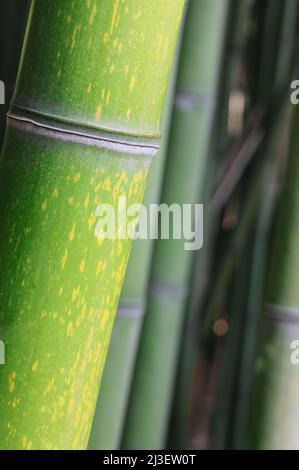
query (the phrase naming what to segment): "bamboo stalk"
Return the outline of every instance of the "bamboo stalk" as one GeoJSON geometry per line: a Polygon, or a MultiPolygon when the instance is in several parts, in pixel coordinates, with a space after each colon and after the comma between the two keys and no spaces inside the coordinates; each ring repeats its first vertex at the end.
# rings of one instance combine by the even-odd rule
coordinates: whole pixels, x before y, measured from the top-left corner
{"type": "MultiPolygon", "coordinates": [[[[240,86],[240,63],[244,61],[244,38],[248,33],[248,20],[250,7],[252,2],[235,0],[230,2],[230,6],[227,21],[227,32],[223,41],[223,55],[221,69],[221,75],[217,103],[217,117],[213,132],[213,140],[209,153],[209,160],[206,171],[205,178],[204,200],[208,208],[205,215],[205,241],[203,249],[198,254],[195,259],[192,279],[191,296],[187,306],[187,312],[181,348],[179,369],[177,378],[176,391],[173,407],[171,426],[175,426],[174,439],[170,439],[170,447],[185,448],[189,441],[192,419],[194,423],[194,412],[191,398],[194,386],[198,345],[200,341],[200,319],[202,315],[206,295],[209,288],[208,280],[213,257],[216,231],[220,208],[211,197],[217,183],[222,198],[224,192],[216,181],[219,177],[219,169],[223,166],[223,162],[227,165],[227,158],[224,154],[224,150],[232,139],[228,134],[228,117],[229,99],[233,90],[240,86]]],[[[248,151],[252,154],[261,136],[257,135],[256,143],[251,144],[251,139],[247,139],[248,144],[248,151]]]]}
{"type": "MultiPolygon", "coordinates": [[[[152,239],[140,240],[134,241],[121,295],[105,368],[88,448],[95,450],[100,449],[117,449],[120,445],[122,433],[129,396],[130,387],[132,380],[137,351],[147,300],[147,291],[154,243],[152,239]]],[[[159,203],[168,140],[169,128],[172,107],[177,65],[175,60],[166,100],[166,104],[163,114],[161,148],[152,165],[149,176],[148,185],[144,198],[143,204],[149,210],[151,204],[159,203]]]]}
{"type": "MultiPolygon", "coordinates": [[[[233,425],[234,430],[233,441],[234,448],[243,448],[249,412],[250,396],[252,384],[253,369],[256,351],[258,335],[261,326],[264,295],[264,289],[269,249],[268,248],[271,235],[273,212],[276,205],[277,188],[281,166],[281,160],[285,159],[286,138],[289,132],[289,124],[291,116],[288,93],[290,77],[292,73],[298,14],[298,2],[289,0],[283,3],[283,17],[279,18],[280,28],[280,34],[275,59],[272,63],[272,82],[268,84],[268,100],[273,99],[269,103],[269,116],[267,124],[268,132],[263,149],[267,161],[264,171],[264,193],[261,200],[261,209],[256,231],[252,265],[252,274],[248,289],[248,302],[242,346],[239,354],[241,358],[239,377],[236,385],[237,405],[234,412],[233,425]]],[[[267,76],[269,69],[265,70],[267,76]]]]}
{"type": "Polygon", "coordinates": [[[227,129],[227,122],[221,122],[227,116],[222,112],[227,102],[228,91],[230,86],[227,79],[235,50],[231,52],[232,36],[235,37],[232,21],[236,8],[236,1],[229,1],[228,10],[224,19],[225,29],[223,36],[219,73],[219,78],[216,95],[217,108],[215,114],[212,132],[213,138],[210,142],[208,151],[209,157],[205,171],[205,180],[201,197],[203,202],[208,208],[205,213],[204,234],[204,247],[195,256],[191,277],[190,298],[186,306],[186,313],[181,341],[177,374],[170,427],[174,430],[169,437],[169,448],[183,448],[188,447],[191,428],[190,424],[193,404],[191,398],[199,337],[199,306],[204,295],[207,277],[214,239],[215,215],[210,205],[211,195],[215,185],[215,176],[218,171],[218,158],[219,149],[223,143],[219,143],[224,129],[227,129]]]}
{"type": "Polygon", "coordinates": [[[82,449],[86,448],[100,382],[131,243],[127,235],[123,240],[102,238],[98,232],[97,209],[99,203],[109,204],[117,210],[118,196],[126,196],[127,205],[141,201],[151,160],[158,147],[159,122],[179,25],[185,0],[131,0],[125,4],[117,0],[75,1],[33,1],[16,91],[10,110],[8,127],[2,156],[0,206],[1,221],[0,250],[1,269],[0,280],[1,335],[5,343],[7,363],[0,369],[0,415],[4,424],[0,430],[0,447],[7,449],[82,449]]]}
{"type": "MultiPolygon", "coordinates": [[[[154,258],[149,297],[149,308],[145,318],[123,438],[123,448],[163,448],[165,443],[180,340],[193,258],[192,253],[184,250],[183,240],[159,240],[155,248],[154,258]]],[[[186,19],[186,32],[183,40],[178,82],[178,88],[170,137],[166,174],[163,190],[162,201],[170,205],[174,203],[196,203],[201,195],[213,121],[216,95],[228,2],[208,1],[190,1],[186,19]]]]}
{"type": "Polygon", "coordinates": [[[272,249],[272,259],[269,270],[266,311],[259,339],[259,352],[255,363],[253,395],[251,405],[249,426],[246,446],[252,448],[281,449],[298,449],[299,445],[297,429],[298,408],[297,401],[299,385],[296,368],[291,362],[292,342],[299,338],[299,330],[297,322],[298,290],[296,280],[296,275],[298,263],[297,248],[298,222],[297,218],[298,182],[299,170],[297,157],[299,145],[298,134],[299,114],[296,110],[294,119],[287,174],[276,223],[274,243],[272,249]]]}
{"type": "MultiPolygon", "coordinates": [[[[230,281],[232,282],[233,295],[230,294],[228,301],[229,315],[227,320],[229,325],[228,334],[226,338],[225,351],[223,355],[220,373],[220,384],[218,385],[217,396],[212,425],[211,438],[211,444],[213,449],[225,449],[230,448],[231,432],[231,423],[234,391],[235,377],[238,370],[240,344],[242,335],[240,334],[244,327],[244,315],[240,314],[244,311],[244,306],[247,302],[246,287],[248,283],[250,272],[250,260],[252,249],[250,245],[250,238],[252,234],[252,226],[255,222],[255,218],[253,217],[251,226],[245,236],[243,243],[243,248],[235,262],[235,270],[230,281]]],[[[227,295],[228,289],[225,290],[227,295]]]]}

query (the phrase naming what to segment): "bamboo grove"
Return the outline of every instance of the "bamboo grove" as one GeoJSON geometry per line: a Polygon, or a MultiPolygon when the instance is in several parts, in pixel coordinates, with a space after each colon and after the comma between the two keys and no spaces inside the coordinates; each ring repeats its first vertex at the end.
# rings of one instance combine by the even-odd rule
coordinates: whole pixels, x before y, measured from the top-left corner
{"type": "MultiPolygon", "coordinates": [[[[298,430],[299,356],[298,241],[299,133],[298,0],[5,0],[1,1],[0,79],[5,89],[5,103],[1,104],[0,135],[2,149],[0,172],[0,450],[20,450],[251,449],[299,449],[298,430]],[[186,234],[175,236],[175,208],[183,208],[203,206],[200,247],[186,250],[186,234]],[[141,205],[148,215],[154,205],[168,209],[168,237],[163,236],[163,211],[157,219],[156,236],[134,237],[142,221],[126,210],[141,205]],[[121,213],[108,237],[102,209],[121,213]]],[[[190,212],[188,221],[194,237],[200,237],[196,219],[190,212]]]]}

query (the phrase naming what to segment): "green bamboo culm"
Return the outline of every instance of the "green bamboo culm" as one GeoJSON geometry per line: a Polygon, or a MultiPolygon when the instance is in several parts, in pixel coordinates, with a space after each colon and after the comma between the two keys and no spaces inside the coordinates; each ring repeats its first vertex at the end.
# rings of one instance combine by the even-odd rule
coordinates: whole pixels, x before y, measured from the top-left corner
{"type": "MultiPolygon", "coordinates": [[[[89,448],[94,450],[105,449],[117,449],[120,445],[125,416],[141,329],[146,308],[148,283],[150,271],[154,240],[148,239],[138,239],[134,242],[123,286],[110,344],[102,382],[93,423],[89,444],[89,448]]],[[[144,206],[149,210],[151,204],[155,204],[159,202],[168,138],[169,122],[172,108],[174,87],[176,72],[176,60],[173,66],[172,77],[169,84],[165,108],[163,113],[161,146],[159,152],[155,158],[149,174],[148,183],[143,202],[144,206]]]]}
{"type": "Polygon", "coordinates": [[[151,161],[159,146],[159,121],[183,8],[185,0],[133,0],[53,1],[39,0],[32,4],[15,95],[11,104],[1,164],[0,181],[0,214],[1,219],[0,254],[1,267],[0,282],[1,339],[5,342],[6,364],[0,369],[0,413],[2,421],[0,432],[0,449],[86,449],[112,327],[131,245],[130,237],[125,234],[124,239],[104,238],[104,229],[98,218],[99,204],[108,204],[113,208],[123,210],[124,198],[127,205],[141,202],[151,161]]]}
{"type": "Polygon", "coordinates": [[[299,261],[298,256],[298,236],[299,230],[298,205],[298,189],[299,167],[298,161],[299,139],[298,131],[299,127],[299,113],[296,109],[294,119],[287,172],[276,222],[274,241],[271,251],[272,259],[269,269],[269,281],[267,292],[263,332],[260,336],[260,342],[259,352],[255,364],[254,383],[249,424],[246,447],[250,448],[273,449],[299,449],[299,440],[297,431],[299,411],[298,403],[299,383],[296,367],[298,356],[299,320],[298,307],[299,303],[297,278],[299,261]]]}
{"type": "Polygon", "coordinates": [[[30,0],[2,0],[1,5],[0,32],[0,55],[1,59],[0,64],[0,78],[3,82],[5,86],[4,107],[1,99],[0,130],[0,149],[2,146],[5,130],[6,113],[8,110],[8,106],[12,97],[14,88],[22,45],[28,15],[30,0]]]}
{"type": "MultiPolygon", "coordinates": [[[[170,240],[158,240],[155,247],[149,298],[149,305],[143,326],[132,388],[124,430],[122,446],[127,449],[138,448],[162,449],[166,442],[168,423],[181,333],[193,256],[193,252],[184,249],[184,240],[170,240]]],[[[188,7],[179,68],[177,92],[169,140],[168,157],[161,201],[169,205],[193,203],[198,202],[202,188],[215,106],[215,100],[224,30],[224,20],[229,2],[214,0],[191,0],[188,7]]]]}

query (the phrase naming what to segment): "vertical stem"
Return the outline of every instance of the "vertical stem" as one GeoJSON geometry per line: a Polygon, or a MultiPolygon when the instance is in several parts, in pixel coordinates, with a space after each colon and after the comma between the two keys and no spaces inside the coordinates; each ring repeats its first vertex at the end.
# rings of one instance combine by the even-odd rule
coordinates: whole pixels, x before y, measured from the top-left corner
{"type": "MultiPolygon", "coordinates": [[[[170,240],[158,240],[155,249],[149,297],[149,308],[145,317],[124,433],[123,444],[124,448],[163,448],[165,444],[181,334],[193,257],[193,253],[184,249],[184,240],[170,240]]],[[[162,202],[169,204],[195,203],[201,197],[214,114],[221,55],[228,2],[192,0],[187,13],[185,35],[183,39],[181,59],[179,70],[178,87],[170,136],[166,174],[163,187],[162,202]]]]}
{"type": "Polygon", "coordinates": [[[0,449],[82,449],[86,448],[111,332],[131,245],[130,232],[120,239],[115,231],[127,228],[127,220],[114,226],[114,213],[123,210],[124,198],[127,206],[141,202],[150,165],[159,145],[159,127],[162,108],[185,0],[131,0],[127,2],[104,0],[83,1],[79,0],[35,0],[32,5],[16,90],[11,106],[1,165],[0,180],[0,260],[1,264],[0,289],[1,334],[6,346],[6,364],[0,369],[0,413],[3,425],[0,430],[0,449]],[[103,225],[103,210],[108,212],[107,218],[112,232],[109,237],[103,225]]]}

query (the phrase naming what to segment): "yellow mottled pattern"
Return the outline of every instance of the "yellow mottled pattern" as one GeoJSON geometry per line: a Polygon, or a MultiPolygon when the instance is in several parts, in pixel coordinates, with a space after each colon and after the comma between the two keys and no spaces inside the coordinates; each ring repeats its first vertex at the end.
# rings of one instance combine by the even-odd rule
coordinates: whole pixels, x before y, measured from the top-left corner
{"type": "MultiPolygon", "coordinates": [[[[0,370],[0,414],[8,425],[0,436],[0,448],[43,449],[82,449],[86,447],[100,381],[105,361],[116,309],[127,264],[130,246],[127,240],[99,240],[94,233],[97,221],[96,210],[99,203],[109,203],[117,207],[119,197],[128,196],[127,204],[141,202],[147,178],[150,160],[142,156],[128,156],[124,158],[109,152],[102,157],[97,148],[88,149],[88,159],[83,153],[86,147],[76,150],[78,157],[74,157],[75,144],[67,143],[67,160],[61,161],[62,152],[56,158],[52,151],[46,178],[38,190],[40,197],[23,199],[14,193],[13,203],[4,222],[3,230],[7,244],[13,248],[18,263],[8,277],[8,285],[12,286],[5,305],[0,297],[0,309],[10,311],[15,320],[8,324],[6,334],[9,339],[10,365],[0,370]],[[17,230],[17,225],[11,222],[19,209],[24,218],[20,225],[21,231],[17,230]],[[25,251],[25,256],[21,255],[21,246],[29,242],[25,251]],[[26,390],[26,400],[22,399],[26,390]]],[[[43,150],[37,148],[36,171],[45,171],[40,155],[43,150]]],[[[22,181],[31,175],[32,167],[20,166],[22,181]]],[[[30,155],[34,147],[26,146],[30,155]]],[[[32,137],[36,146],[38,137],[32,137]]],[[[28,187],[28,195],[34,192],[28,187]]]]}

